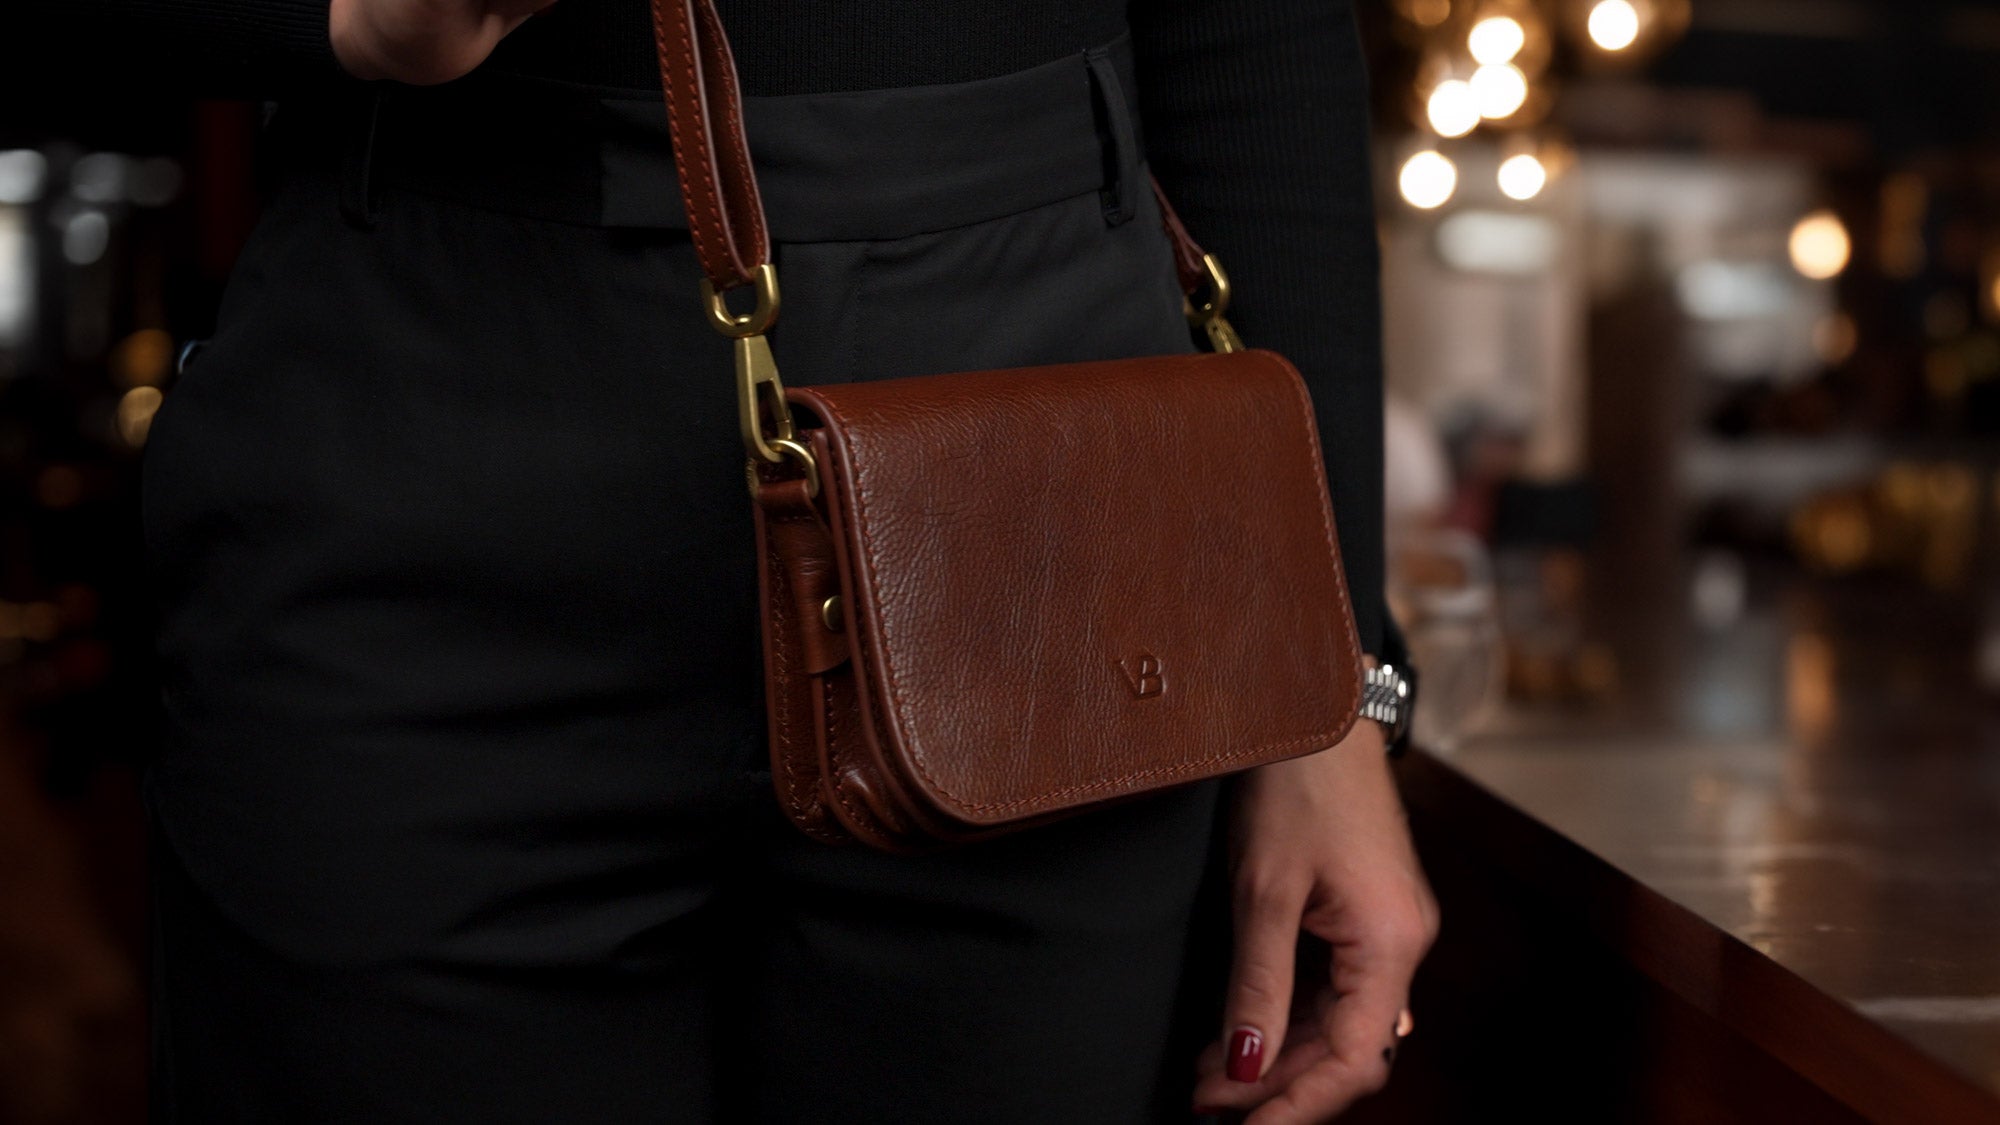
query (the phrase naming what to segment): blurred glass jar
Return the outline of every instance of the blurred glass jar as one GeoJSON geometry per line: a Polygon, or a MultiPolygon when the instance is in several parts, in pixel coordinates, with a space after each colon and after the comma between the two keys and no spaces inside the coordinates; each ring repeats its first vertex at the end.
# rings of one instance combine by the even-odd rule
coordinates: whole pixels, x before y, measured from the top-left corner
{"type": "Polygon", "coordinates": [[[1412,739],[1432,752],[1447,755],[1456,751],[1464,735],[1476,728],[1495,698],[1501,677],[1502,647],[1492,563],[1484,546],[1472,535],[1455,529],[1410,529],[1396,534],[1389,545],[1388,598],[1405,634],[1410,660],[1420,678],[1412,739]]]}

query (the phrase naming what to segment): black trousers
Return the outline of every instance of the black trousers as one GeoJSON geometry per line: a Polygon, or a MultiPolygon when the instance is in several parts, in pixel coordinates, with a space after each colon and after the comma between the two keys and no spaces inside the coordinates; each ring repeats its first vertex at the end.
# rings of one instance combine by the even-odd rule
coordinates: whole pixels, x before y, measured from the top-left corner
{"type": "MultiPolygon", "coordinates": [[[[162,1122],[1127,1122],[1184,1120],[1194,1052],[1213,1027],[1224,972],[1214,830],[1222,786],[1209,783],[943,855],[898,858],[809,842],[782,820],[769,788],[752,540],[726,343],[703,323],[657,101],[473,81],[440,91],[278,109],[270,137],[275,176],[267,210],[230,283],[216,336],[167,397],[144,455],[145,534],[159,610],[169,735],[148,781],[156,847],[157,1102],[162,1122]]],[[[964,85],[752,101],[748,121],[772,219],[785,306],[773,345],[787,380],[807,384],[1191,349],[1129,102],[1130,63],[1123,42],[1063,62],[964,85]]]]}

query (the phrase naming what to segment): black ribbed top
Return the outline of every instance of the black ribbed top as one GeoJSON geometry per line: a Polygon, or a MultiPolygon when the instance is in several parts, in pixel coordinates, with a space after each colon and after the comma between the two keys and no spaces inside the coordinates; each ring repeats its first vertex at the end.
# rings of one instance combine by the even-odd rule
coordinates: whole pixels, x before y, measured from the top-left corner
{"type": "MultiPolygon", "coordinates": [[[[1283,352],[1297,364],[1313,393],[1363,645],[1380,652],[1382,629],[1382,417],[1376,241],[1368,160],[1368,98],[1350,0],[850,0],[718,0],[747,93],[754,96],[953,82],[1020,70],[1108,41],[1128,24],[1134,36],[1147,153],[1154,171],[1195,236],[1224,262],[1239,294],[1230,316],[1248,343],[1283,352]]],[[[0,51],[72,80],[102,82],[106,47],[156,67],[186,86],[264,96],[341,80],[326,39],[327,0],[9,0],[0,11],[0,51]],[[55,15],[72,22],[67,32],[30,38],[22,22],[55,15]]],[[[582,84],[658,91],[646,0],[558,0],[504,43],[487,70],[582,84]]]]}
{"type": "MultiPolygon", "coordinates": [[[[717,0],[717,8],[727,27],[745,93],[754,96],[919,85],[973,80],[1031,67],[1113,38],[1126,24],[1121,0],[879,0],[861,5],[850,0],[717,0]]],[[[561,0],[512,35],[489,65],[495,68],[618,87],[651,87],[658,83],[646,0],[561,0]]]]}

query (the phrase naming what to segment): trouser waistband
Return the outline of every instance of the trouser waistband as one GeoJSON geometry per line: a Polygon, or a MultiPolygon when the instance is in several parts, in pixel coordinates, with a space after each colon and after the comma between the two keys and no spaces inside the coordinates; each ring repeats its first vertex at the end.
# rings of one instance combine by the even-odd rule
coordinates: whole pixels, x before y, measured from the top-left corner
{"type": "MultiPolygon", "coordinates": [[[[774,240],[803,242],[892,239],[979,222],[1095,191],[1101,193],[1107,224],[1126,222],[1146,186],[1130,37],[1128,32],[1107,43],[1049,63],[992,78],[918,87],[744,98],[746,130],[774,240]]],[[[355,222],[370,223],[382,189],[399,189],[497,211],[581,225],[686,230],[662,100],[628,93],[477,77],[435,89],[378,86],[359,99],[281,108],[272,130],[325,143],[324,125],[343,131],[343,208],[355,222]]]]}

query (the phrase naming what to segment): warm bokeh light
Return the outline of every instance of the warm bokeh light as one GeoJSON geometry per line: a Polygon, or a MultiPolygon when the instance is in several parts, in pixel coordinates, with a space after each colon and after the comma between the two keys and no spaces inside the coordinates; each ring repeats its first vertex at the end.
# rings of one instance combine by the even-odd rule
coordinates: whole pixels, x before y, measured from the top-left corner
{"type": "Polygon", "coordinates": [[[1831,210],[1820,210],[1802,218],[1792,230],[1789,241],[1789,251],[1793,266],[1801,275],[1814,280],[1829,280],[1839,275],[1847,266],[1851,253],[1851,241],[1845,225],[1831,210]]]}
{"type": "Polygon", "coordinates": [[[1427,104],[1427,115],[1432,128],[1442,137],[1455,138],[1467,135],[1477,127],[1482,117],[1477,99],[1470,84],[1464,80],[1451,79],[1439,83],[1432,93],[1427,104]]]}
{"type": "Polygon", "coordinates": [[[1591,10],[1588,19],[1588,31],[1593,43],[1607,51],[1621,51],[1631,46],[1638,38],[1641,22],[1638,11],[1629,0],[1601,0],[1591,10]]]}
{"type": "Polygon", "coordinates": [[[1452,6],[1451,0],[1397,0],[1397,10],[1408,20],[1420,27],[1436,27],[1450,18],[1452,6]]]}
{"type": "Polygon", "coordinates": [[[1923,271],[1928,255],[1924,232],[1930,205],[1930,188],[1924,175],[1905,171],[1889,176],[1882,185],[1879,211],[1881,220],[1878,247],[1880,269],[1891,277],[1901,280],[1913,280],[1923,271]]]}
{"type": "Polygon", "coordinates": [[[118,431],[122,439],[130,446],[138,447],[144,444],[154,416],[163,400],[163,393],[153,386],[137,386],[126,392],[119,401],[116,418],[118,431]]]}
{"type": "Polygon", "coordinates": [[[1517,201],[1526,201],[1535,198],[1545,188],[1548,178],[1547,169],[1535,155],[1523,153],[1509,158],[1500,165],[1497,175],[1498,186],[1505,195],[1517,201]]]}
{"type": "Polygon", "coordinates": [[[1457,168],[1450,159],[1435,151],[1428,150],[1414,155],[1402,166],[1399,178],[1399,186],[1404,199],[1413,206],[1427,210],[1434,209],[1449,201],[1457,188],[1457,168]]]}
{"type": "Polygon", "coordinates": [[[1496,65],[1512,62],[1526,44],[1526,31],[1520,22],[1512,17],[1498,16],[1480,20],[1468,34],[1468,50],[1476,61],[1483,65],[1496,65]]]}
{"type": "Polygon", "coordinates": [[[1824,636],[1812,633],[1802,633],[1790,639],[1786,654],[1786,708],[1788,721],[1795,737],[1810,743],[1819,742],[1831,729],[1837,713],[1836,649],[1824,636]]]}
{"type": "Polygon", "coordinates": [[[116,379],[124,386],[155,385],[164,381],[172,367],[175,351],[173,337],[165,331],[157,328],[137,330],[122,340],[114,347],[110,356],[110,367],[116,379]]]}
{"type": "Polygon", "coordinates": [[[1517,67],[1511,64],[1480,66],[1472,77],[1470,85],[1482,117],[1496,120],[1511,116],[1525,104],[1528,96],[1528,84],[1525,74],[1517,67]]]}
{"type": "Polygon", "coordinates": [[[1794,545],[1805,559],[1824,570],[1837,573],[1853,571],[1867,562],[1875,546],[1875,536],[1866,505],[1857,496],[1836,494],[1813,501],[1794,515],[1791,528],[1794,545]]]}

